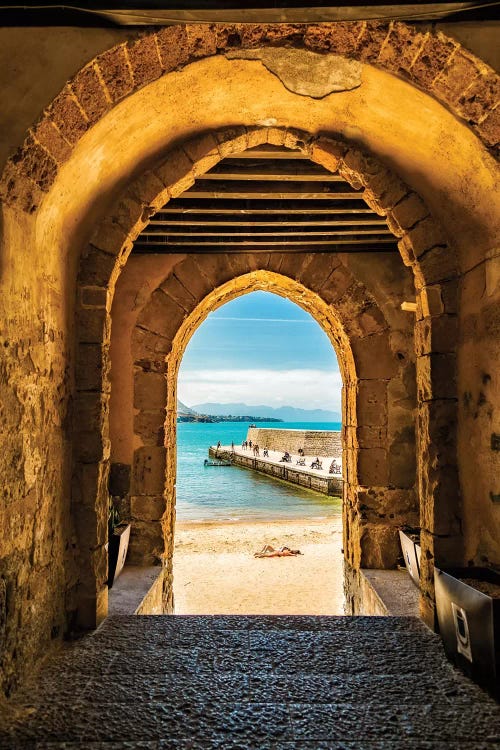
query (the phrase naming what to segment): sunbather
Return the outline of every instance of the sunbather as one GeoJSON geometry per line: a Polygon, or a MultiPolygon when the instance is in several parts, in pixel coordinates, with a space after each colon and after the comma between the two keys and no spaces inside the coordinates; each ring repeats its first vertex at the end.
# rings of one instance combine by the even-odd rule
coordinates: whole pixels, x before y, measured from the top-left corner
{"type": "Polygon", "coordinates": [[[293,550],[286,546],[283,546],[276,549],[270,545],[264,545],[263,549],[260,552],[254,553],[254,557],[258,558],[269,557],[275,557],[292,556],[303,555],[299,550],[293,550]]]}

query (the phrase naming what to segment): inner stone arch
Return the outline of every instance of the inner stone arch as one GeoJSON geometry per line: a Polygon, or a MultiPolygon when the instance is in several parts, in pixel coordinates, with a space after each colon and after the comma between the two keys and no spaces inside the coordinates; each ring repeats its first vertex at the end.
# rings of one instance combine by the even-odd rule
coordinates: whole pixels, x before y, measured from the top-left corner
{"type": "MultiPolygon", "coordinates": [[[[409,444],[405,472],[401,473],[401,455],[388,449],[388,441],[396,447],[398,434],[388,419],[388,392],[398,381],[400,392],[403,386],[399,360],[389,345],[389,329],[381,312],[372,323],[371,336],[359,337],[360,327],[366,326],[366,308],[353,315],[352,304],[340,294],[336,305],[329,304],[314,287],[320,286],[325,259],[321,254],[307,257],[291,256],[282,261],[280,274],[268,269],[269,259],[263,258],[259,269],[259,256],[238,256],[238,276],[233,268],[231,280],[218,284],[225,276],[224,257],[190,256],[174,265],[169,274],[149,295],[149,300],[139,313],[132,335],[134,382],[133,451],[131,490],[133,527],[132,553],[134,563],[150,563],[164,555],[167,562],[167,578],[164,591],[168,601],[171,594],[171,566],[175,504],[176,389],[178,368],[188,340],[210,311],[242,294],[257,290],[267,290],[286,297],[308,311],[328,335],[336,351],[343,380],[343,435],[345,472],[344,511],[345,556],[351,567],[393,567],[398,555],[396,526],[404,516],[407,522],[416,524],[418,513],[415,484],[414,443],[409,444]],[[178,325],[179,287],[184,283],[184,309],[189,313],[178,325]],[[373,335],[379,348],[377,366],[369,364],[373,352],[373,335]],[[393,520],[384,523],[384,507],[390,508],[393,520]],[[144,508],[154,509],[155,517],[145,521],[144,508]],[[365,513],[359,512],[361,496],[365,513]],[[354,353],[350,338],[357,344],[354,353]]],[[[330,295],[338,283],[348,287],[357,282],[339,262],[330,279],[330,295]]],[[[111,412],[111,436],[113,445],[113,414],[124,414],[126,403],[114,403],[111,412]]],[[[115,367],[123,378],[125,363],[113,361],[112,378],[115,367]]],[[[378,308],[365,288],[363,299],[378,308]]]]}

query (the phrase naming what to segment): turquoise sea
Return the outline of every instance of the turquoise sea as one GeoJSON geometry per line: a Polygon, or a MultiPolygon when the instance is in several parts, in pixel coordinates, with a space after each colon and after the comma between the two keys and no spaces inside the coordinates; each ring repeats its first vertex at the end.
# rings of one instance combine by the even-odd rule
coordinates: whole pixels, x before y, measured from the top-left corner
{"type": "MultiPolygon", "coordinates": [[[[341,514],[341,500],[303,489],[241,467],[204,467],[203,463],[208,454],[208,447],[220,441],[222,445],[239,444],[246,438],[249,423],[177,423],[177,521],[211,521],[268,520],[303,518],[325,518],[341,514]]],[[[289,429],[308,429],[341,430],[341,423],[329,423],[259,422],[256,426],[289,429]]]]}

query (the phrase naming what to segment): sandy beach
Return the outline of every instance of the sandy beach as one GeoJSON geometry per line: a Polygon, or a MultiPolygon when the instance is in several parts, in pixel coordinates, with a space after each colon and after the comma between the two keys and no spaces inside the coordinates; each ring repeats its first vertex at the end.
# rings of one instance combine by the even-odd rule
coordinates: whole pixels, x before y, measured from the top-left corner
{"type": "Polygon", "coordinates": [[[174,593],[176,614],[343,614],[342,567],[342,519],[338,516],[327,519],[304,519],[215,523],[181,522],[176,525],[176,539],[174,557],[174,593]],[[303,554],[296,557],[256,559],[253,553],[263,548],[265,543],[276,547],[286,545],[293,549],[300,549],[303,554]]]}

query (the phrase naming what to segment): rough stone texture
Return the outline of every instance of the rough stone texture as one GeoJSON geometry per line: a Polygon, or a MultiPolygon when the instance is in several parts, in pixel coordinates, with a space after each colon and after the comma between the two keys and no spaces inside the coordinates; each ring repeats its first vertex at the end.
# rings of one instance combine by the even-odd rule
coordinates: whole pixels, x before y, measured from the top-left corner
{"type": "Polygon", "coordinates": [[[9,706],[0,724],[1,747],[51,750],[66,748],[100,750],[112,745],[133,750],[214,750],[218,748],[278,750],[325,748],[352,750],[363,746],[386,750],[457,747],[482,750],[493,745],[500,731],[500,709],[494,700],[462,675],[447,661],[439,639],[415,617],[172,617],[152,616],[115,616],[108,619],[95,634],[63,649],[9,706]]]}

